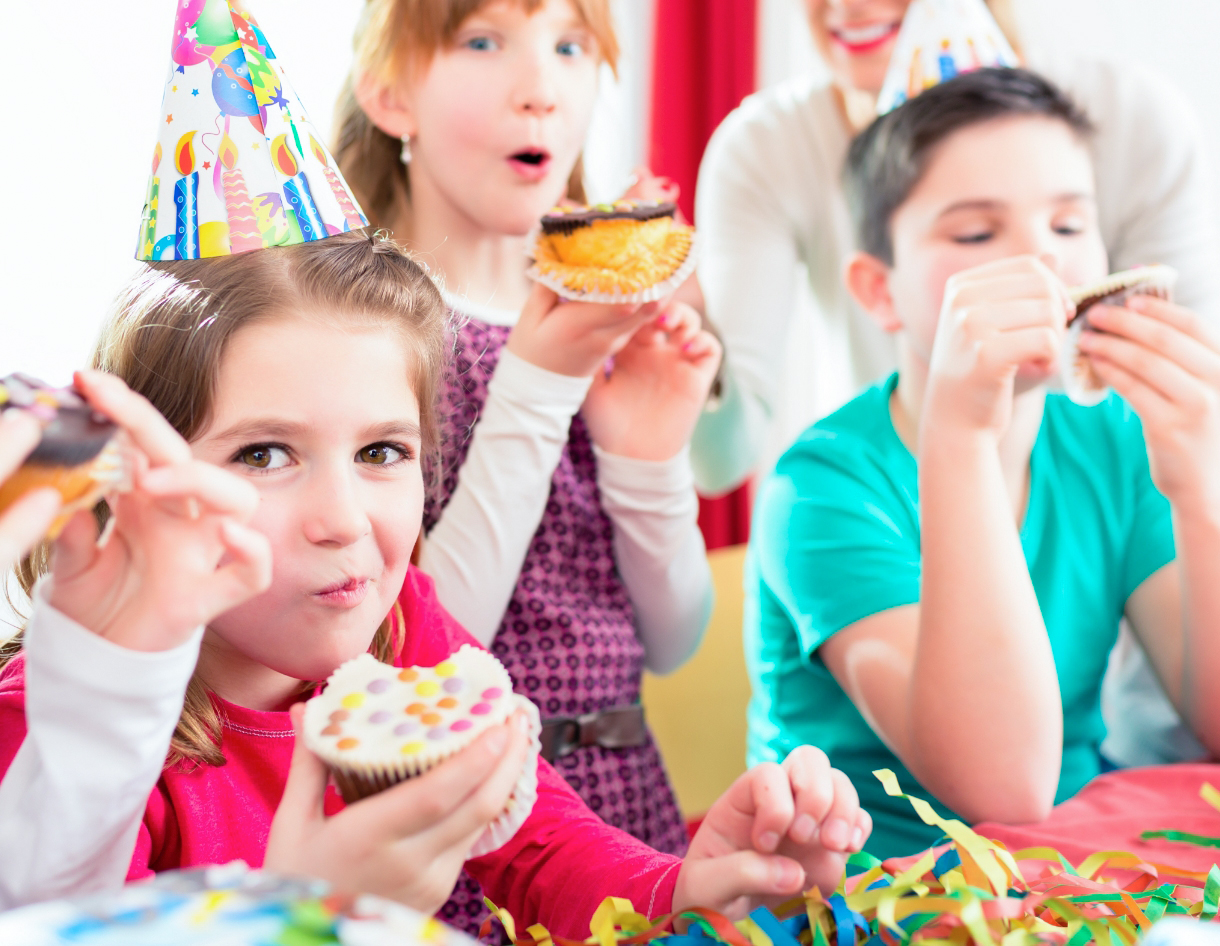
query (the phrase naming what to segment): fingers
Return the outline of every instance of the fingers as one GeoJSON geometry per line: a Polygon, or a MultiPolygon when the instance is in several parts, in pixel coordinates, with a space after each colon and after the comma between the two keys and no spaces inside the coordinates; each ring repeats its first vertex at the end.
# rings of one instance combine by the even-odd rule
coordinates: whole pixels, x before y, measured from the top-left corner
{"type": "Polygon", "coordinates": [[[286,785],[274,818],[272,834],[276,832],[276,825],[282,822],[298,829],[311,822],[320,822],[324,817],[323,806],[328,776],[326,765],[306,747],[303,732],[304,703],[296,703],[289,709],[295,736],[293,752],[286,785]]]}
{"type": "Polygon", "coordinates": [[[20,467],[27,456],[38,444],[41,437],[42,427],[37,419],[23,410],[7,410],[0,414],[0,482],[20,467]]]}
{"type": "Polygon", "coordinates": [[[765,763],[752,768],[744,777],[749,790],[744,812],[752,815],[751,842],[756,850],[766,853],[774,852],[792,825],[795,814],[795,805],[787,770],[773,763],[765,763]]]}
{"type": "MultiPolygon", "coordinates": [[[[824,820],[835,805],[837,785],[832,779],[833,770],[825,753],[813,746],[800,746],[792,751],[782,764],[782,769],[786,772],[794,805],[794,817],[786,834],[798,844],[808,843],[818,834],[824,820]]],[[[855,793],[853,788],[850,797],[855,799],[855,793]]]]}
{"type": "Polygon", "coordinates": [[[845,774],[838,770],[830,770],[829,779],[833,786],[833,802],[822,824],[819,840],[822,846],[829,850],[842,853],[859,849],[863,842],[863,834],[858,821],[859,801],[856,790],[845,774]]]}
{"type": "Polygon", "coordinates": [[[1181,405],[1189,405],[1203,393],[1206,382],[1166,355],[1120,336],[1095,332],[1082,332],[1078,343],[1080,350],[1090,357],[1100,374],[1104,371],[1103,364],[1107,363],[1120,369],[1124,374],[1137,379],[1163,399],[1181,405]]]}
{"type": "Polygon", "coordinates": [[[982,357],[994,368],[1009,368],[1031,363],[1039,363],[1050,367],[1058,362],[1061,344],[1061,333],[1048,327],[1033,327],[1000,333],[988,344],[982,357]]]}
{"type": "MultiPolygon", "coordinates": [[[[799,863],[787,857],[763,854],[746,850],[708,859],[693,860],[689,858],[682,864],[679,886],[675,890],[675,908],[685,898],[679,892],[692,891],[699,905],[705,905],[724,912],[733,911],[733,906],[745,898],[790,897],[801,892],[805,884],[805,872],[799,863]]],[[[691,902],[680,906],[695,905],[691,902]]]]}
{"type": "Polygon", "coordinates": [[[1089,325],[1108,334],[1102,337],[1093,332],[1089,343],[1095,351],[1118,362],[1138,374],[1144,373],[1136,361],[1136,350],[1141,348],[1177,364],[1190,374],[1214,384],[1220,381],[1220,356],[1206,326],[1190,311],[1158,299],[1138,297],[1130,300],[1129,307],[1098,306],[1088,311],[1089,325]],[[1118,357],[1125,350],[1126,357],[1118,357]]]}
{"type": "Polygon", "coordinates": [[[259,502],[259,493],[254,485],[212,464],[194,460],[169,466],[156,467],[138,475],[136,486],[158,499],[187,499],[203,505],[207,511],[248,521],[256,510],[259,502]]]}
{"type": "Polygon", "coordinates": [[[272,576],[272,556],[270,542],[264,534],[226,518],[220,525],[220,535],[230,561],[216,572],[215,613],[203,616],[200,623],[205,623],[267,589],[270,585],[272,576]]]}
{"type": "Polygon", "coordinates": [[[154,466],[184,462],[191,459],[190,447],[148,400],[132,391],[117,377],[93,370],[80,370],[75,375],[76,384],[91,405],[127,431],[136,447],[146,455],[154,466]]]}
{"type": "Polygon", "coordinates": [[[98,554],[98,534],[96,522],[91,511],[81,510],[73,515],[55,541],[52,563],[52,570],[55,577],[61,580],[69,579],[87,570],[95,560],[98,554]]]}
{"type": "Polygon", "coordinates": [[[56,490],[43,488],[28,493],[12,504],[0,518],[0,571],[6,570],[26,554],[45,534],[59,512],[62,504],[61,496],[56,490]]]}
{"type": "Polygon", "coordinates": [[[559,296],[553,291],[539,282],[534,282],[521,314],[522,319],[540,320],[553,310],[559,303],[559,296]]]}

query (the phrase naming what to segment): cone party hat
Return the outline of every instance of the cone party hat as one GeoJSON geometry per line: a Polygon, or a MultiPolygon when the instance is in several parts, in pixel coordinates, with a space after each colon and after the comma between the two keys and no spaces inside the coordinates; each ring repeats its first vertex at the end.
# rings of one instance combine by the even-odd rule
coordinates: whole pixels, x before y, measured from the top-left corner
{"type": "Polygon", "coordinates": [[[136,257],[141,260],[199,259],[321,239],[368,224],[317,130],[284,77],[284,69],[255,20],[234,0],[177,0],[169,76],[165,85],[159,133],[141,222],[136,257]]]}
{"type": "Polygon", "coordinates": [[[895,44],[888,71],[877,101],[877,115],[885,114],[926,89],[963,73],[986,67],[1016,67],[1019,63],[1017,56],[982,0],[914,0],[908,8],[895,44]]]}

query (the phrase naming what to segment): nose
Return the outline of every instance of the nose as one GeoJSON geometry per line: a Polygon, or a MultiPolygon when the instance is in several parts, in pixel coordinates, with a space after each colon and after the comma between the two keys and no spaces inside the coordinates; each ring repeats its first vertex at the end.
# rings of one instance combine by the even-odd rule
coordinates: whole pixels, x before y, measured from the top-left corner
{"type": "Polygon", "coordinates": [[[307,511],[304,526],[305,537],[311,544],[335,548],[350,546],[371,532],[371,522],[360,498],[358,486],[352,473],[346,470],[315,471],[305,498],[307,511]]]}
{"type": "Polygon", "coordinates": [[[1037,258],[1058,275],[1062,275],[1063,260],[1062,247],[1050,227],[1031,222],[1015,235],[1015,244],[1012,248],[1012,255],[1032,256],[1037,258]]]}
{"type": "Polygon", "coordinates": [[[522,52],[516,63],[516,74],[513,89],[513,108],[532,116],[542,117],[554,111],[557,105],[558,79],[557,75],[558,55],[550,46],[539,45],[522,52]]]}

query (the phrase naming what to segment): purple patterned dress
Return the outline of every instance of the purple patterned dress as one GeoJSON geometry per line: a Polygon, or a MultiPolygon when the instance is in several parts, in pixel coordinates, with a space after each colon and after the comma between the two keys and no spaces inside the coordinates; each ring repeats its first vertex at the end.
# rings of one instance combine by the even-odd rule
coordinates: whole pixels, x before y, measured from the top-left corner
{"type": "MultiPolygon", "coordinates": [[[[644,661],[643,646],[635,635],[632,604],[614,561],[611,522],[601,507],[592,444],[581,416],[576,416],[553,479],[547,506],[525,558],[522,573],[490,649],[508,670],[516,690],[538,704],[542,717],[575,716],[638,701],[644,661]]],[[[687,850],[686,830],[659,753],[650,736],[647,745],[624,749],[580,748],[554,762],[557,770],[603,820],[661,851],[681,855],[687,850]]],[[[510,329],[463,317],[453,342],[453,356],[442,383],[438,406],[443,472],[425,507],[424,530],[433,528],[457,485],[457,477],[487,396],[487,390],[510,329]]],[[[437,916],[475,935],[486,913],[479,885],[463,872],[451,898],[437,916]]]]}

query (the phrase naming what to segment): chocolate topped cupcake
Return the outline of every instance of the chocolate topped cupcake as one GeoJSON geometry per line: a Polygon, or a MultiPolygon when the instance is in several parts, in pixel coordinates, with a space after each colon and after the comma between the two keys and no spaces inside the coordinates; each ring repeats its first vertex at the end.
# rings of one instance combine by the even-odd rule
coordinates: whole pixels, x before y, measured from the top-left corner
{"type": "Polygon", "coordinates": [[[557,207],[542,218],[529,275],[567,299],[608,303],[639,303],[660,299],[674,290],[694,270],[694,229],[677,222],[675,205],[668,201],[633,199],[591,206],[557,207]]]}

